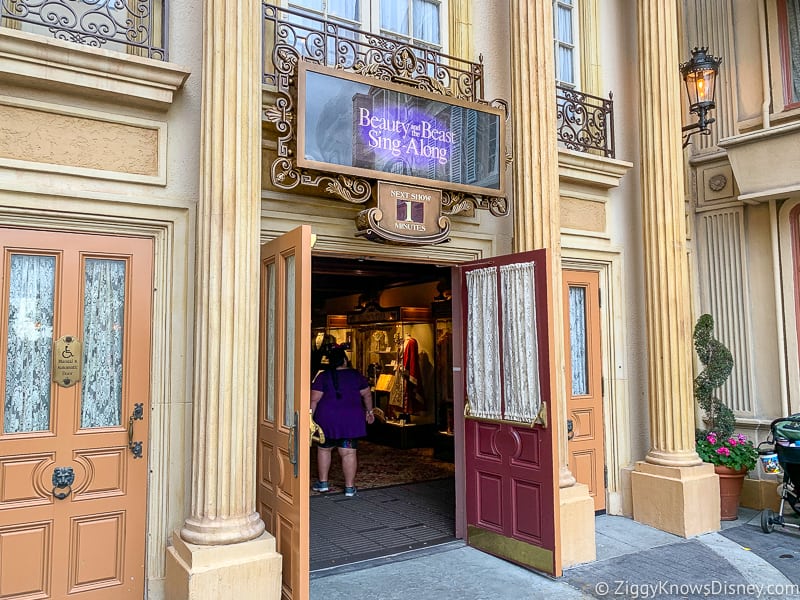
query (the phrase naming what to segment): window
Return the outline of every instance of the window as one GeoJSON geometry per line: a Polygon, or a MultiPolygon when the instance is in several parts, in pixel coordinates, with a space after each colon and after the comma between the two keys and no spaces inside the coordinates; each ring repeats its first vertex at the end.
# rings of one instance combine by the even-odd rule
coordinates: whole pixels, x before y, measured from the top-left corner
{"type": "MultiPolygon", "coordinates": [[[[304,10],[315,13],[320,17],[329,20],[335,21],[359,28],[361,24],[361,2],[358,0],[301,0],[288,3],[290,7],[304,10]]],[[[365,0],[368,4],[369,0],[365,0]]]]}
{"type": "Polygon", "coordinates": [[[380,29],[382,34],[403,39],[411,43],[441,48],[441,3],[436,0],[380,0],[380,29]]]}
{"type": "Polygon", "coordinates": [[[287,4],[291,7],[312,13],[321,18],[402,40],[411,44],[421,45],[441,50],[445,47],[443,24],[446,23],[445,4],[442,0],[290,0],[287,4]]]}
{"type": "Polygon", "coordinates": [[[578,51],[576,47],[577,41],[577,15],[576,8],[577,0],[554,0],[553,4],[554,26],[554,46],[556,81],[556,85],[572,89],[577,89],[579,85],[578,51]]]}
{"type": "Polygon", "coordinates": [[[781,47],[781,59],[783,63],[785,106],[793,108],[800,103],[800,0],[781,0],[778,5],[778,9],[781,47]]]}

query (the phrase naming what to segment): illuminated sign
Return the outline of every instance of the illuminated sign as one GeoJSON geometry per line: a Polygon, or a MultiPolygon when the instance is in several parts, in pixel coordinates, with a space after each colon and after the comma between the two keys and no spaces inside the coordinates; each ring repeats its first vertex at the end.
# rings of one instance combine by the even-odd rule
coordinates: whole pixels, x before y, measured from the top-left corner
{"type": "Polygon", "coordinates": [[[496,197],[504,195],[504,112],[496,108],[427,92],[381,80],[361,76],[301,61],[299,71],[299,108],[297,165],[306,168],[496,197]]]}

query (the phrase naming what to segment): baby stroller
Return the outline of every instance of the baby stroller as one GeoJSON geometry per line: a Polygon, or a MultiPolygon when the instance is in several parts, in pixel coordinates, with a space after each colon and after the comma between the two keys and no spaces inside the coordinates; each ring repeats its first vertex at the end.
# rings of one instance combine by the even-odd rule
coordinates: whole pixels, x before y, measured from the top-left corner
{"type": "Polygon", "coordinates": [[[766,472],[775,473],[782,469],[784,474],[783,483],[780,489],[781,502],[778,514],[770,509],[764,509],[761,514],[761,528],[766,533],[772,532],[776,525],[800,529],[800,525],[786,522],[784,516],[784,511],[787,504],[796,514],[800,515],[800,414],[795,414],[788,417],[781,418],[774,420],[771,424],[771,439],[759,445],[759,454],[766,472]],[[774,449],[761,450],[762,444],[773,444],[774,449]]]}

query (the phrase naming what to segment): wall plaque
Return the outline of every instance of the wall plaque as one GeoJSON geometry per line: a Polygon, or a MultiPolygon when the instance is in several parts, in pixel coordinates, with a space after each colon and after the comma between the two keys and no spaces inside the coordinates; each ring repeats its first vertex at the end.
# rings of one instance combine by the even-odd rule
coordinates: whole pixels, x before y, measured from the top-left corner
{"type": "Polygon", "coordinates": [[[82,376],[82,342],[73,336],[67,335],[54,341],[54,345],[52,361],[52,380],[62,387],[69,387],[80,381],[82,376]]]}

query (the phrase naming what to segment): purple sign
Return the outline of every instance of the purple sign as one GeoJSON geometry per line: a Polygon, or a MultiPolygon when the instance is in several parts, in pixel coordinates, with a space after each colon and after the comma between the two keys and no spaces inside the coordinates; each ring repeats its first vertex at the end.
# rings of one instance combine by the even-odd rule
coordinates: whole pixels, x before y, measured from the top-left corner
{"type": "Polygon", "coordinates": [[[501,150],[503,119],[499,110],[454,100],[378,80],[371,80],[307,65],[301,71],[301,108],[299,128],[298,166],[359,175],[368,177],[497,195],[502,194],[501,171],[504,154],[501,150]]]}

